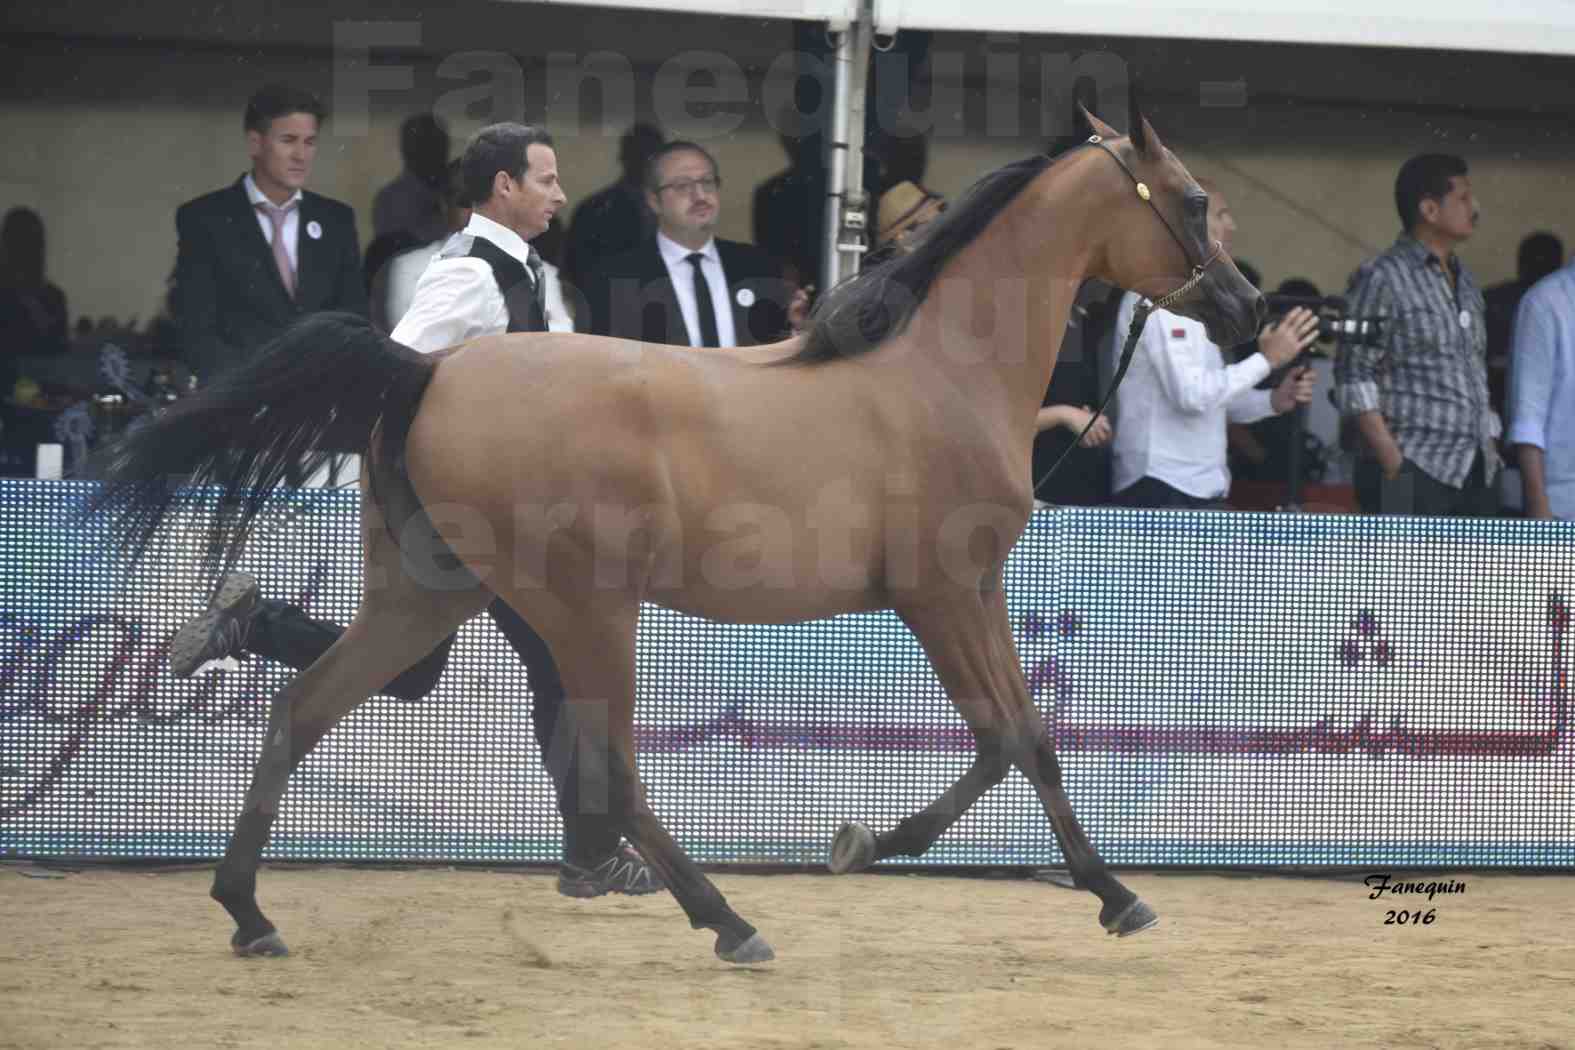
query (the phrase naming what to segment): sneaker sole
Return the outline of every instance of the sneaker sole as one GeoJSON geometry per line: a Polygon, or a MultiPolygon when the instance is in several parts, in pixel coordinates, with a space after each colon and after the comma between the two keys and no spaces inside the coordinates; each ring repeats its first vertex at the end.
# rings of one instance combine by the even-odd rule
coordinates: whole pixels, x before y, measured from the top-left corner
{"type": "Polygon", "coordinates": [[[560,894],[568,897],[580,899],[592,899],[612,892],[609,888],[599,887],[592,884],[573,882],[566,882],[560,878],[557,885],[557,889],[560,894]]]}
{"type": "Polygon", "coordinates": [[[610,894],[617,894],[631,896],[643,896],[662,892],[666,889],[665,885],[654,885],[641,889],[630,889],[601,884],[587,881],[567,880],[560,874],[557,883],[557,891],[564,896],[580,899],[590,899],[610,894]]]}
{"type": "Polygon", "coordinates": [[[249,616],[255,609],[260,599],[260,587],[257,579],[249,574],[236,572],[226,576],[208,610],[181,626],[170,643],[169,662],[171,671],[176,677],[189,678],[205,663],[217,657],[206,657],[204,653],[210,643],[215,627],[222,619],[249,616]]]}
{"type": "Polygon", "coordinates": [[[633,890],[629,889],[605,887],[585,883],[567,882],[560,879],[557,885],[558,892],[564,896],[580,899],[591,899],[605,895],[616,894],[631,896],[642,896],[663,892],[666,886],[653,886],[649,888],[633,890]]]}

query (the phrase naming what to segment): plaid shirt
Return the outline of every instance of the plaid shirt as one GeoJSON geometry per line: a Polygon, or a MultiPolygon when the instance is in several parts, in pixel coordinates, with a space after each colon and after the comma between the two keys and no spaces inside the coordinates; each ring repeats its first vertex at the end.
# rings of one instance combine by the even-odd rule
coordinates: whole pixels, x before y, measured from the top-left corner
{"type": "Polygon", "coordinates": [[[1352,277],[1346,294],[1352,316],[1383,316],[1385,327],[1379,347],[1343,345],[1337,355],[1334,372],[1336,404],[1345,416],[1378,410],[1404,456],[1433,478],[1462,488],[1479,450],[1484,457],[1485,479],[1491,484],[1500,466],[1495,444],[1500,422],[1490,408],[1486,369],[1486,335],[1483,293],[1455,255],[1448,260],[1456,281],[1453,289],[1438,259],[1415,238],[1403,233],[1390,249],[1364,264],[1352,277]]]}

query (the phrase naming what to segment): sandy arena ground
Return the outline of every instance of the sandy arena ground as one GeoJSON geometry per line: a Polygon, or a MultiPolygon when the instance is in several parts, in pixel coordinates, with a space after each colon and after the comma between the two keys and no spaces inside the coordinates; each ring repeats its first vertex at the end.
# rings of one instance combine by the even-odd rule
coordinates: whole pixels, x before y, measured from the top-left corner
{"type": "Polygon", "coordinates": [[[15,865],[0,867],[0,1048],[515,1048],[520,1047],[663,1048],[1124,1048],[1575,1048],[1575,879],[1456,873],[1467,893],[1435,898],[1431,925],[1384,925],[1387,911],[1411,899],[1372,901],[1360,881],[1137,874],[1126,881],[1161,912],[1161,926],[1130,939],[1109,938],[1097,927],[1095,898],[1032,881],[902,875],[725,875],[716,880],[733,905],[775,945],[778,961],[756,968],[735,968],[713,958],[711,933],[691,931],[670,897],[577,901],[559,897],[548,874],[436,869],[265,868],[260,901],[294,951],[289,959],[241,960],[229,954],[230,920],[206,895],[208,871],[89,870],[58,879],[15,865]]]}

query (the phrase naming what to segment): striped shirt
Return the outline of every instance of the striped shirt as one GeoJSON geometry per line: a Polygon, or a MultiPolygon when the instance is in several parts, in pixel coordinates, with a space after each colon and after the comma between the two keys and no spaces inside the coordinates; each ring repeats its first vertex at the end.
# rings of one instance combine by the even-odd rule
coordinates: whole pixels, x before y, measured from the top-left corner
{"type": "Polygon", "coordinates": [[[1452,286],[1436,256],[1410,234],[1401,234],[1391,248],[1364,264],[1352,277],[1347,293],[1350,314],[1361,317],[1383,316],[1384,326],[1379,346],[1342,345],[1335,362],[1335,401],[1345,416],[1378,410],[1404,456],[1428,475],[1450,486],[1463,487],[1478,451],[1484,456],[1485,480],[1491,484],[1500,466],[1495,443],[1500,421],[1490,408],[1486,368],[1485,298],[1475,280],[1453,254],[1448,261],[1456,283],[1452,286]]]}

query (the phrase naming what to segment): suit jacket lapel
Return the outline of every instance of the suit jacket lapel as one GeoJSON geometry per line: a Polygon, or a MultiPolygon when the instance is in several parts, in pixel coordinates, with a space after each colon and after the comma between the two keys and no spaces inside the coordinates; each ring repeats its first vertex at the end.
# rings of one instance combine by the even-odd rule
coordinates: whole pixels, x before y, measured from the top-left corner
{"type": "Polygon", "coordinates": [[[325,281],[328,276],[328,254],[325,247],[326,229],[322,224],[316,196],[303,192],[299,209],[297,237],[296,292],[295,301],[304,312],[315,309],[326,297],[325,281]],[[312,238],[310,228],[313,222],[319,223],[319,237],[312,238]]]}
{"type": "Polygon", "coordinates": [[[642,280],[648,287],[652,285],[663,306],[662,315],[666,318],[669,331],[657,333],[645,332],[641,337],[649,341],[667,342],[669,335],[684,333],[691,346],[697,340],[689,331],[669,272],[654,236],[646,241],[645,256],[642,268],[646,271],[642,280]]]}
{"type": "Polygon", "coordinates": [[[723,241],[719,237],[716,242],[727,286],[728,301],[734,320],[735,342],[738,346],[754,345],[754,339],[749,324],[750,309],[740,304],[738,300],[737,291],[746,278],[741,262],[732,250],[732,242],[723,241]]]}

